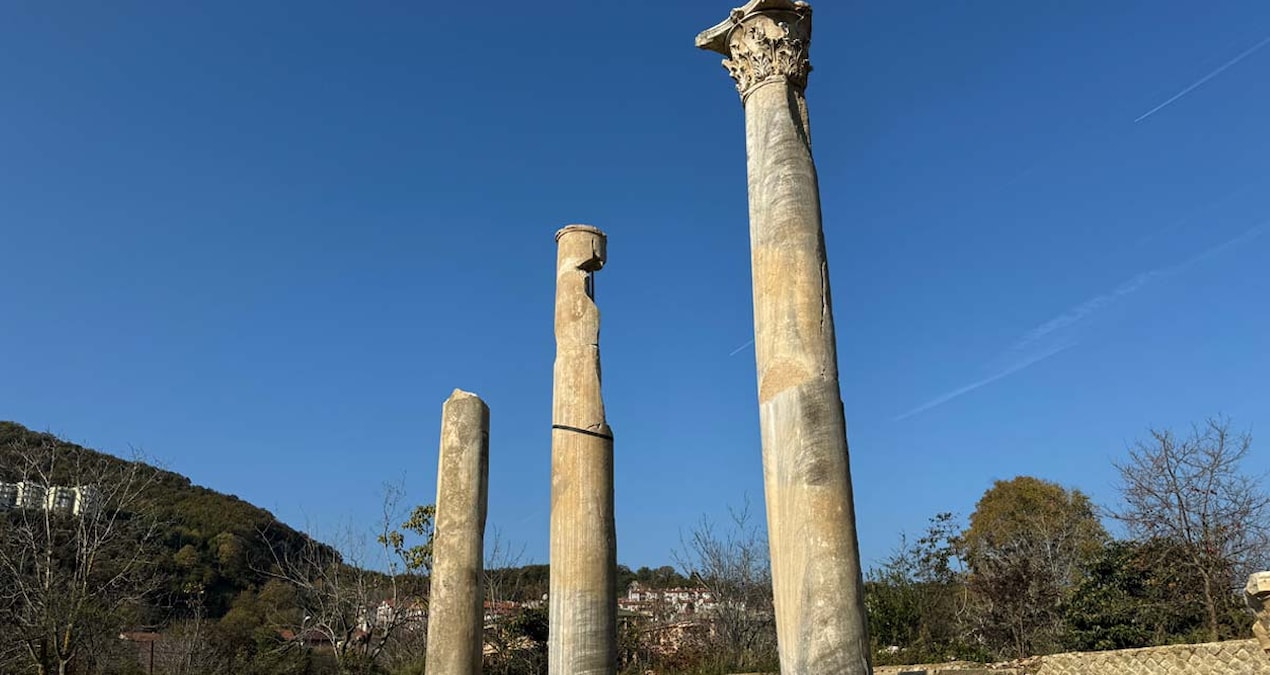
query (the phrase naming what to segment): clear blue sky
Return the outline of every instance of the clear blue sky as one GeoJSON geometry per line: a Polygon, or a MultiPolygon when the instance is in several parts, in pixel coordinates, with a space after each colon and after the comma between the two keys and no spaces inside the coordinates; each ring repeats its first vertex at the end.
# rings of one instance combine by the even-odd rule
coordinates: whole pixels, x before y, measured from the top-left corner
{"type": "MultiPolygon", "coordinates": [[[[610,233],[609,265],[598,277],[606,399],[617,441],[619,560],[633,566],[666,564],[683,528],[762,492],[752,349],[732,353],[752,337],[742,111],[718,56],[693,49],[693,35],[726,16],[728,3],[559,2],[534,6],[497,0],[478,3],[5,3],[0,6],[0,416],[118,454],[135,446],[198,483],[248,499],[317,532],[377,516],[382,483],[406,477],[411,500],[433,500],[440,404],[456,386],[480,393],[492,407],[490,524],[540,562],[547,553],[554,231],[566,223],[592,223],[610,233]]],[[[1179,426],[1221,411],[1262,436],[1248,469],[1266,471],[1270,444],[1270,162],[1270,4],[1263,2],[821,2],[817,4],[809,98],[825,216],[862,551],[869,565],[940,510],[967,514],[992,480],[1026,473],[1083,489],[1103,504],[1115,500],[1112,460],[1150,425],[1179,426]]]]}

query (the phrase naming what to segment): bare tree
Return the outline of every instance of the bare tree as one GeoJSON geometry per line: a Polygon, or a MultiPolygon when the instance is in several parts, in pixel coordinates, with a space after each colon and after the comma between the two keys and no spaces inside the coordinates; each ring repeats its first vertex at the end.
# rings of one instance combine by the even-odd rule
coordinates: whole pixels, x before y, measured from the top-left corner
{"type": "Polygon", "coordinates": [[[0,480],[7,482],[9,510],[0,513],[0,609],[6,630],[0,632],[0,672],[33,672],[45,675],[91,671],[111,648],[123,628],[139,618],[144,598],[159,585],[152,549],[157,528],[144,494],[159,477],[159,470],[138,461],[127,462],[64,443],[49,434],[9,436],[0,448],[0,480]]]}
{"type": "Polygon", "coordinates": [[[1249,433],[1232,431],[1229,418],[1215,417],[1193,426],[1189,434],[1181,438],[1169,430],[1149,429],[1149,439],[1139,441],[1129,448],[1128,459],[1115,465],[1120,473],[1123,508],[1111,515],[1125,523],[1133,535],[1143,541],[1163,541],[1173,544],[1171,563],[1193,573],[1200,581],[1211,640],[1219,639],[1222,616],[1235,602],[1234,590],[1241,585],[1243,576],[1263,563],[1270,548],[1268,512],[1270,499],[1261,487],[1262,476],[1244,474],[1240,466],[1250,451],[1252,440],[1249,433]]]}
{"type": "Polygon", "coordinates": [[[190,617],[168,627],[160,639],[150,643],[150,656],[153,672],[169,675],[226,675],[235,671],[231,659],[217,649],[210,640],[210,634],[214,624],[208,620],[207,610],[204,604],[204,592],[201,586],[192,584],[183,590],[187,598],[185,605],[190,617]]]}
{"type": "Polygon", "coordinates": [[[300,645],[312,643],[315,637],[329,645],[341,673],[372,673],[395,640],[422,640],[422,626],[426,615],[425,584],[415,575],[430,568],[432,510],[431,506],[414,507],[403,520],[402,491],[398,485],[387,485],[382,518],[375,531],[373,546],[361,528],[347,527],[330,547],[309,536],[299,550],[281,550],[271,546],[273,567],[263,572],[293,587],[299,623],[289,627],[300,645]],[[423,538],[422,543],[412,544],[410,532],[423,538]]]}
{"type": "Polygon", "coordinates": [[[385,505],[376,540],[386,554],[386,565],[397,584],[392,588],[395,605],[404,613],[399,616],[393,615],[379,658],[380,664],[393,673],[420,672],[425,659],[427,638],[426,605],[433,558],[433,528],[435,513],[435,505],[414,506],[406,515],[400,505],[404,492],[402,483],[386,485],[385,505]]]}
{"type": "Polygon", "coordinates": [[[512,675],[541,672],[546,667],[547,645],[547,613],[539,597],[527,597],[534,594],[526,585],[521,568],[525,545],[514,545],[505,539],[500,528],[494,526],[487,545],[484,563],[484,583],[487,612],[484,635],[487,651],[483,672],[494,675],[512,675]]]}
{"type": "Polygon", "coordinates": [[[767,667],[775,662],[776,640],[768,544],[763,531],[754,521],[748,497],[739,509],[729,509],[732,524],[722,531],[707,517],[703,517],[685,541],[681,539],[683,550],[674,552],[673,558],[688,577],[708,589],[716,606],[707,618],[711,626],[709,651],[722,667],[737,668],[767,667]]]}
{"type": "Polygon", "coordinates": [[[521,596],[522,577],[518,574],[508,574],[522,565],[525,548],[524,543],[517,546],[510,543],[503,535],[501,528],[494,524],[488,538],[489,542],[483,563],[484,575],[485,597],[487,601],[494,602],[513,601],[521,596]]]}

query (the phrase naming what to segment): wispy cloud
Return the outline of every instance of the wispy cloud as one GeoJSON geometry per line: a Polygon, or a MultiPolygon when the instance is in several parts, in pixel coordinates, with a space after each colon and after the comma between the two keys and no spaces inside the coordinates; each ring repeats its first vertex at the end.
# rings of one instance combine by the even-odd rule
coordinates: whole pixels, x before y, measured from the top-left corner
{"type": "Polygon", "coordinates": [[[1149,110],[1134,120],[1134,124],[1140,122],[1185,96],[1194,90],[1259,50],[1270,43],[1270,37],[1266,37],[1258,43],[1193,83],[1162,103],[1149,110]]]}
{"type": "Polygon", "coordinates": [[[1177,266],[1157,269],[1141,273],[1124,282],[1111,291],[1091,298],[1075,306],[1030,330],[1006,352],[1008,353],[1027,352],[1037,344],[1054,334],[1077,325],[1096,312],[1132,293],[1136,292],[1152,281],[1173,274],[1192,262],[1188,262],[1177,266]]]}
{"type": "Polygon", "coordinates": [[[1215,256],[1228,249],[1256,238],[1270,228],[1270,220],[1253,227],[1230,239],[1209,248],[1179,263],[1143,272],[1124,282],[1111,291],[1094,297],[1039,325],[1027,333],[1011,348],[1010,352],[1025,352],[1050,335],[1078,324],[1094,313],[1157,280],[1175,275],[1200,262],[1215,256]]]}
{"type": "Polygon", "coordinates": [[[752,339],[738,347],[728,354],[729,357],[735,356],[737,354],[754,344],[754,340],[752,339]]]}
{"type": "Polygon", "coordinates": [[[941,395],[915,408],[895,417],[892,421],[899,421],[929,410],[1022,370],[1030,366],[1052,357],[1074,346],[1074,342],[1047,349],[1040,353],[1017,362],[992,375],[941,395]]]}
{"type": "Polygon", "coordinates": [[[1231,248],[1247,243],[1270,229],[1270,220],[1255,226],[1232,238],[1209,248],[1181,262],[1140,273],[1107,292],[1093,297],[1042,323],[1027,332],[997,358],[995,362],[1006,363],[991,375],[940,395],[896,417],[891,421],[899,421],[932,409],[1054,356],[1076,345],[1077,341],[1070,332],[1096,313],[1134,293],[1151,283],[1177,274],[1198,263],[1213,257],[1231,248]]]}

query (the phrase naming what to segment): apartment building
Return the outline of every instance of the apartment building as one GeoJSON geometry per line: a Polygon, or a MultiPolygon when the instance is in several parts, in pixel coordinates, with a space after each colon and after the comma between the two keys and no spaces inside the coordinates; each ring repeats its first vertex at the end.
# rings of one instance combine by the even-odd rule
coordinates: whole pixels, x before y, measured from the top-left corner
{"type": "Polygon", "coordinates": [[[95,486],[59,486],[47,487],[27,481],[14,483],[0,482],[0,511],[17,509],[32,510],[45,510],[50,512],[80,516],[96,512],[101,502],[101,493],[95,486]]]}
{"type": "Polygon", "coordinates": [[[40,510],[45,508],[47,491],[46,487],[30,482],[20,482],[16,484],[17,494],[15,508],[27,510],[40,510]]]}
{"type": "Polygon", "coordinates": [[[13,483],[0,482],[0,511],[11,510],[16,506],[17,500],[17,485],[13,483]]]}

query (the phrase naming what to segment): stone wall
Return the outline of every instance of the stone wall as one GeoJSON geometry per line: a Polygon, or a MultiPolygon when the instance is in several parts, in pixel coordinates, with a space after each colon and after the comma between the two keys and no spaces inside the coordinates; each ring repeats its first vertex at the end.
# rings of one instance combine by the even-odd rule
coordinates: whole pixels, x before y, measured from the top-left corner
{"type": "Polygon", "coordinates": [[[874,670],[875,675],[1156,675],[1270,675],[1270,658],[1255,640],[1231,641],[1189,645],[1178,645],[1114,651],[1067,653],[1036,657],[1020,661],[986,665],[957,663],[909,666],[880,666],[874,670]]]}
{"type": "Polygon", "coordinates": [[[1223,642],[1102,652],[1060,654],[1043,657],[1036,675],[1222,675],[1270,675],[1270,659],[1255,639],[1223,642]]]}
{"type": "Polygon", "coordinates": [[[873,675],[1024,675],[1025,671],[1008,664],[979,664],[963,662],[911,665],[901,666],[876,666],[873,671],[873,675]]]}

